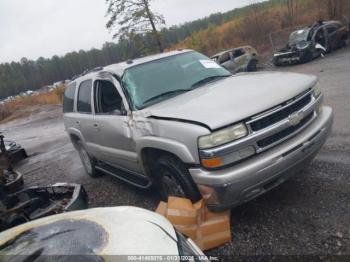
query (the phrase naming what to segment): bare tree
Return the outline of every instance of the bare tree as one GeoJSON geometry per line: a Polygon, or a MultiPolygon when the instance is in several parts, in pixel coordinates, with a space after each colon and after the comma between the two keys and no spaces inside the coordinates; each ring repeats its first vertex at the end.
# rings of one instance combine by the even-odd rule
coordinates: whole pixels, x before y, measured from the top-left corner
{"type": "Polygon", "coordinates": [[[341,0],[329,0],[327,1],[327,5],[326,7],[328,11],[328,15],[330,19],[339,18],[341,15],[342,10],[343,6],[343,1],[341,0]]]}
{"type": "Polygon", "coordinates": [[[287,13],[288,19],[290,22],[290,26],[294,27],[298,22],[298,0],[286,0],[287,9],[287,13]]]}
{"type": "Polygon", "coordinates": [[[121,39],[124,38],[128,38],[132,35],[139,34],[152,33],[154,36],[158,46],[160,52],[163,52],[163,47],[161,41],[160,35],[156,27],[165,24],[163,16],[155,13],[151,11],[150,6],[150,2],[153,0],[105,0],[108,6],[107,13],[109,20],[106,27],[111,30],[117,26],[118,31],[112,37],[121,39]]]}

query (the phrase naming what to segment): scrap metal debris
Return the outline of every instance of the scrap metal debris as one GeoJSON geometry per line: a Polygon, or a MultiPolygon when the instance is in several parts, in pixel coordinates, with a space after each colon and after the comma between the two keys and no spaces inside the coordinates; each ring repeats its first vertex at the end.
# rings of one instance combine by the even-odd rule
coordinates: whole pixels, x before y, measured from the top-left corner
{"type": "Polygon", "coordinates": [[[32,187],[13,194],[6,194],[4,187],[0,187],[0,231],[37,219],[51,215],[74,210],[86,209],[88,207],[87,200],[87,195],[83,186],[75,184],[54,184],[56,185],[45,187],[32,187]]]}

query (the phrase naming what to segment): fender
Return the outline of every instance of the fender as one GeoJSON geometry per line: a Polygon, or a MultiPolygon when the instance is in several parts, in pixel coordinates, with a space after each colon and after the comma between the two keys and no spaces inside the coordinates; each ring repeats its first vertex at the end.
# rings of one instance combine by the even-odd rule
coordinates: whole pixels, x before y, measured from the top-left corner
{"type": "Polygon", "coordinates": [[[142,137],[134,142],[136,142],[136,151],[140,159],[140,161],[143,165],[141,157],[143,148],[153,148],[162,150],[166,151],[175,155],[185,163],[196,163],[195,157],[192,155],[190,151],[185,145],[174,140],[163,138],[151,136],[145,136],[147,137],[142,137]]]}

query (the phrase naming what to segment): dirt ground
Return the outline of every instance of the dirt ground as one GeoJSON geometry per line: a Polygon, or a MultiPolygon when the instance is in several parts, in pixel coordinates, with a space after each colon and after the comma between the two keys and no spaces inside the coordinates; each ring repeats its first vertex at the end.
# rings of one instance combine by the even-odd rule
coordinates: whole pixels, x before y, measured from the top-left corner
{"type": "MultiPolygon", "coordinates": [[[[216,256],[235,255],[245,256],[286,255],[292,256],[299,255],[350,255],[350,93],[350,48],[346,48],[307,64],[282,68],[278,70],[316,74],[319,78],[325,94],[325,104],[332,106],[335,111],[334,131],[326,144],[311,166],[274,190],[243,206],[232,210],[232,242],[217,249],[211,250],[207,254],[216,256]]],[[[8,139],[15,140],[27,149],[30,157],[21,163],[17,168],[24,173],[26,185],[46,185],[58,182],[74,182],[83,184],[88,192],[90,207],[131,205],[155,210],[157,203],[157,197],[154,193],[136,189],[110,176],[93,179],[86,176],[79,159],[64,130],[60,106],[45,106],[36,110],[28,117],[1,125],[0,129],[8,139]]],[[[281,88],[286,84],[281,78],[281,88]]]]}

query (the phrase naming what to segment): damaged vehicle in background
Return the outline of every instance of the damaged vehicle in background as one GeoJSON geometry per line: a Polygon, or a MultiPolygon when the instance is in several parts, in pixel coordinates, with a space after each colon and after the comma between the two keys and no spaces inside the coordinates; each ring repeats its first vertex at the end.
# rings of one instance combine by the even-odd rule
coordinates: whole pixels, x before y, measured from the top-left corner
{"type": "Polygon", "coordinates": [[[187,198],[195,202],[204,197],[209,209],[213,211],[225,210],[246,202],[276,187],[311,162],[326,140],[330,133],[333,121],[333,109],[323,105],[323,96],[317,77],[303,74],[271,72],[233,75],[227,70],[205,56],[192,50],[178,50],[172,52],[154,55],[96,69],[72,81],[65,91],[63,108],[66,131],[79,154],[87,174],[95,178],[101,173],[109,174],[129,183],[144,189],[154,186],[165,201],[172,195],[187,198]]]}
{"type": "Polygon", "coordinates": [[[49,254],[51,261],[117,261],[140,260],[140,256],[144,257],[142,261],[146,260],[149,255],[151,260],[168,261],[208,261],[203,253],[192,240],[185,237],[175,229],[167,219],[160,215],[150,211],[134,207],[115,207],[111,208],[99,208],[73,212],[57,215],[30,222],[6,231],[0,234],[0,254],[4,255],[1,261],[46,261],[49,254]]]}
{"type": "Polygon", "coordinates": [[[308,62],[318,57],[322,54],[331,52],[336,49],[346,46],[349,32],[347,28],[341,22],[335,21],[321,21],[315,23],[311,26],[292,32],[287,45],[274,55],[273,60],[274,65],[277,66],[288,65],[308,62]]]}
{"type": "Polygon", "coordinates": [[[233,73],[244,72],[253,72],[257,71],[258,59],[258,54],[255,48],[248,46],[239,47],[221,52],[211,57],[211,59],[219,64],[228,70],[233,73]]]}

